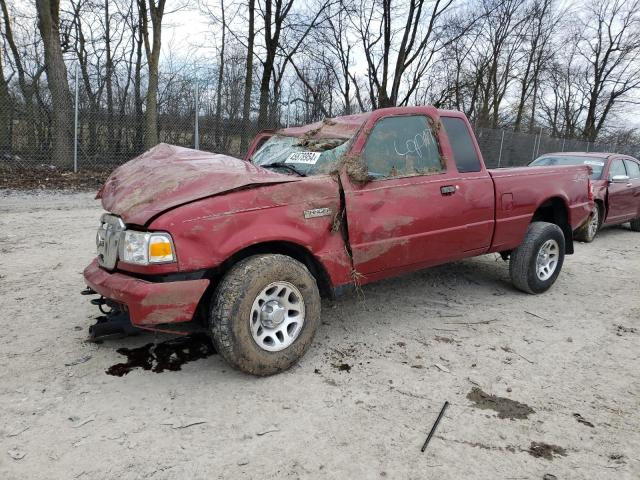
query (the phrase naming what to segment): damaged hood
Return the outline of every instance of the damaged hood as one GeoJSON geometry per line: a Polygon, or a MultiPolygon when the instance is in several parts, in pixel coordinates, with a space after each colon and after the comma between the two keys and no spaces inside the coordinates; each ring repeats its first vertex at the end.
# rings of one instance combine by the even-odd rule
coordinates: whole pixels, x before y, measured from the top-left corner
{"type": "Polygon", "coordinates": [[[299,181],[299,178],[273,172],[233,157],[185,148],[161,143],[143,154],[117,168],[108,178],[96,197],[101,199],[103,208],[108,212],[118,215],[128,224],[144,225],[154,216],[171,208],[200,199],[245,187],[299,181]]]}

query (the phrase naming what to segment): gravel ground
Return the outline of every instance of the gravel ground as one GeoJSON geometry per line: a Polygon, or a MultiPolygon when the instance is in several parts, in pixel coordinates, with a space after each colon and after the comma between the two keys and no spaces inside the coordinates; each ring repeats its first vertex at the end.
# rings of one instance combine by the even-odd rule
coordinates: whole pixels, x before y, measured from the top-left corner
{"type": "Polygon", "coordinates": [[[230,369],[217,354],[184,364],[181,370],[157,372],[135,369],[121,377],[105,374],[111,366],[127,360],[116,349],[166,341],[168,337],[149,334],[96,344],[84,341],[98,311],[79,292],[84,286],[80,272],[92,257],[100,206],[88,193],[0,192],[0,479],[37,479],[334,478],[541,479],[548,474],[559,478],[640,479],[640,235],[624,227],[604,230],[593,245],[578,244],[553,289],[542,296],[529,296],[511,288],[506,264],[492,256],[475,258],[367,286],[362,292],[323,302],[323,323],[309,352],[294,369],[269,378],[253,378],[230,369]],[[425,454],[419,450],[444,401],[451,403],[425,454]]]}

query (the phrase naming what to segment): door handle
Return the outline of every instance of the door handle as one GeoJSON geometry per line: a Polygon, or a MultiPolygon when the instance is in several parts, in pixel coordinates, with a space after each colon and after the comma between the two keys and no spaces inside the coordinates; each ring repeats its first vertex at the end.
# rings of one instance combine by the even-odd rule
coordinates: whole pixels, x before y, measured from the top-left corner
{"type": "Polygon", "coordinates": [[[447,186],[441,186],[440,190],[442,195],[445,196],[451,195],[455,193],[457,189],[457,186],[449,185],[445,185],[447,186]]]}

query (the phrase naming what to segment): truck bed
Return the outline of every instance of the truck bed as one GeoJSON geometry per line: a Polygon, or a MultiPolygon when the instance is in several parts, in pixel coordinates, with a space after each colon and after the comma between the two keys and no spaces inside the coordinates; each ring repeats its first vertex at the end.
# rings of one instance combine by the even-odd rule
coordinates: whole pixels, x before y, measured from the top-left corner
{"type": "Polygon", "coordinates": [[[587,220],[591,210],[591,204],[585,194],[590,187],[590,167],[581,165],[579,166],[556,166],[531,168],[527,167],[519,167],[495,169],[487,169],[495,185],[495,230],[491,248],[492,252],[508,250],[516,248],[523,237],[535,211],[546,202],[562,202],[566,208],[571,229],[574,230],[587,220]]]}

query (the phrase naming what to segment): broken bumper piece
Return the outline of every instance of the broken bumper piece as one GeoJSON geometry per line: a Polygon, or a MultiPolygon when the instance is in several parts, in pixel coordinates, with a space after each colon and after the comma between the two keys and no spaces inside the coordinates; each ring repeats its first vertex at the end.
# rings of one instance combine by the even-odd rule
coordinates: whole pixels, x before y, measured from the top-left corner
{"type": "Polygon", "coordinates": [[[106,271],[99,267],[95,259],[84,271],[84,279],[89,288],[109,301],[114,302],[123,306],[122,310],[127,312],[132,325],[139,328],[148,328],[152,326],[183,322],[188,322],[192,320],[199,302],[209,283],[209,279],[189,280],[157,283],[139,279],[117,272],[113,273],[106,271]]]}

